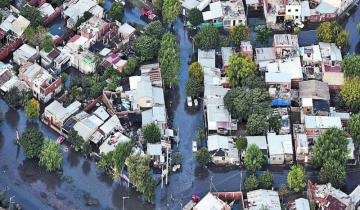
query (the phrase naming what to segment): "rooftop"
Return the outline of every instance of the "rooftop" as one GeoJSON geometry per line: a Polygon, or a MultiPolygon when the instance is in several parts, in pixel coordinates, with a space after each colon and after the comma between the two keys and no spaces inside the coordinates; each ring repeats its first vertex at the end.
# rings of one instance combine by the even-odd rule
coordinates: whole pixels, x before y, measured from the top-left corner
{"type": "Polygon", "coordinates": [[[249,204],[249,210],[259,210],[263,208],[264,206],[267,207],[272,210],[281,210],[281,208],[279,196],[277,192],[276,191],[259,189],[260,190],[251,191],[247,193],[248,200],[249,204]]]}
{"type": "Polygon", "coordinates": [[[342,126],[340,117],[321,116],[305,116],[305,127],[308,129],[322,129],[337,128],[342,129],[342,126]]]}
{"type": "Polygon", "coordinates": [[[107,154],[112,151],[115,150],[116,146],[121,143],[126,143],[131,141],[132,140],[128,137],[124,135],[120,132],[116,132],[116,133],[110,136],[101,144],[99,148],[100,152],[100,154],[107,154]]]}

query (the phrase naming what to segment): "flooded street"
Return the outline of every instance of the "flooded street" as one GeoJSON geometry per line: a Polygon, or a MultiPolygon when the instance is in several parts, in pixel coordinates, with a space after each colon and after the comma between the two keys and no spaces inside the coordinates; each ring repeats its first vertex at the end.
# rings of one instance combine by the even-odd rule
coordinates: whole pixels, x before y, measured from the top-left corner
{"type": "MultiPolygon", "coordinates": [[[[49,173],[43,168],[38,166],[34,161],[25,159],[22,150],[14,143],[17,129],[21,134],[28,127],[36,127],[43,132],[46,137],[54,139],[59,135],[40,122],[31,123],[27,121],[23,111],[9,109],[3,100],[0,100],[0,106],[4,113],[4,122],[0,128],[0,190],[8,189],[6,196],[15,196],[15,200],[21,204],[26,209],[46,210],[51,209],[122,209],[123,196],[131,197],[125,200],[125,209],[129,210],[172,209],[181,209],[191,198],[192,193],[204,196],[209,190],[216,191],[238,191],[242,182],[241,178],[246,176],[245,171],[242,175],[239,168],[232,169],[217,167],[203,168],[197,166],[192,149],[192,140],[196,138],[196,132],[203,123],[203,111],[187,111],[185,104],[186,99],[185,90],[185,84],[188,78],[188,62],[192,53],[192,46],[182,22],[178,19],[174,26],[176,36],[180,44],[181,67],[180,78],[180,85],[171,97],[171,112],[173,128],[179,129],[180,141],[178,148],[182,155],[182,170],[172,175],[169,180],[169,184],[162,189],[158,186],[156,194],[156,200],[154,204],[144,202],[141,195],[121,181],[114,181],[108,176],[100,173],[97,169],[94,161],[83,157],[70,149],[66,153],[64,149],[63,174],[49,173]],[[98,206],[86,206],[86,200],[87,196],[98,200],[98,206]],[[72,177],[72,180],[67,180],[64,176],[72,177]]],[[[346,30],[350,31],[351,52],[354,52],[356,43],[360,40],[355,27],[360,18],[359,8],[349,19],[345,26],[346,30]]],[[[274,177],[274,186],[278,187],[287,181],[287,171],[282,167],[269,167],[274,177]]],[[[140,17],[139,8],[126,8],[124,20],[142,25],[146,24],[140,17]]],[[[346,186],[346,191],[350,191],[360,183],[359,171],[353,170],[348,175],[346,186]]],[[[302,32],[299,42],[312,44],[314,40],[314,31],[310,32],[302,32]]],[[[55,33],[62,33],[56,31],[60,26],[55,26],[51,30],[55,33]]],[[[312,178],[316,177],[316,173],[309,172],[308,176],[312,178]]],[[[107,0],[105,8],[109,9],[111,5],[107,0]]],[[[66,143],[63,147],[69,147],[66,143]]]]}

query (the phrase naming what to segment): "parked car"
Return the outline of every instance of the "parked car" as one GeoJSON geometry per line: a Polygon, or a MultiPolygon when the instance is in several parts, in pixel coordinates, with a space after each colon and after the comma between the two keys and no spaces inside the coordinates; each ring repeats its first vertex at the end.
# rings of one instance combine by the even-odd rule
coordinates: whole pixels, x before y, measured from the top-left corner
{"type": "Polygon", "coordinates": [[[187,96],[187,105],[188,107],[192,107],[193,103],[192,105],[192,100],[190,96],[187,96]]]}
{"type": "Polygon", "coordinates": [[[194,99],[194,106],[197,107],[198,105],[198,100],[196,99],[194,99]]]}
{"type": "Polygon", "coordinates": [[[196,203],[198,203],[201,199],[202,198],[198,195],[194,194],[193,196],[192,194],[192,201],[196,203]]]}
{"type": "Polygon", "coordinates": [[[61,135],[62,136],[60,136],[56,139],[56,143],[59,144],[61,144],[65,139],[65,137],[61,135]]]}

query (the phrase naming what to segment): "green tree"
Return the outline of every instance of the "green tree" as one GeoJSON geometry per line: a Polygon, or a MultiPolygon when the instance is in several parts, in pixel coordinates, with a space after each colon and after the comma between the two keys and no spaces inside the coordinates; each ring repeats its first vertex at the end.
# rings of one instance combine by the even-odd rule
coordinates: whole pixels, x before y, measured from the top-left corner
{"type": "Polygon", "coordinates": [[[342,70],[344,71],[345,76],[349,78],[352,77],[356,76],[360,77],[360,56],[358,55],[347,55],[346,57],[345,55],[341,63],[342,70]]]}
{"type": "Polygon", "coordinates": [[[197,138],[199,142],[203,142],[202,141],[204,138],[204,133],[202,128],[199,128],[197,132],[197,138]]]}
{"type": "Polygon", "coordinates": [[[201,24],[204,20],[203,21],[203,16],[201,11],[195,7],[196,8],[194,8],[190,10],[188,15],[189,21],[193,26],[197,26],[201,24]]]}
{"type": "Polygon", "coordinates": [[[332,160],[338,161],[340,164],[344,165],[348,158],[349,152],[347,147],[348,141],[346,133],[342,130],[335,128],[331,128],[320,135],[320,137],[316,140],[314,148],[314,155],[312,160],[313,164],[317,167],[321,167],[325,163],[332,160]]]}
{"type": "Polygon", "coordinates": [[[189,67],[188,71],[189,75],[190,78],[194,78],[201,82],[203,81],[204,75],[203,69],[200,63],[196,62],[193,62],[189,67]]]}
{"type": "Polygon", "coordinates": [[[175,22],[176,19],[179,14],[180,14],[181,10],[181,5],[179,0],[163,0],[162,13],[163,22],[167,24],[169,24],[175,22]]]}
{"type": "Polygon", "coordinates": [[[133,57],[129,57],[128,60],[128,64],[124,69],[124,73],[129,76],[131,76],[134,72],[138,65],[138,63],[137,59],[133,57]]]}
{"type": "Polygon", "coordinates": [[[149,202],[154,200],[155,199],[155,195],[156,185],[155,181],[152,177],[149,164],[150,164],[150,160],[148,156],[147,156],[130,155],[128,159],[127,160],[127,166],[129,178],[130,179],[133,186],[135,187],[138,192],[143,193],[144,197],[145,200],[149,202]]]}
{"type": "Polygon", "coordinates": [[[325,163],[320,170],[319,174],[319,178],[320,182],[324,184],[331,183],[333,187],[338,188],[344,187],[346,175],[345,166],[334,160],[329,160],[331,161],[325,162],[325,163]]]}
{"type": "Polygon", "coordinates": [[[111,19],[121,21],[122,18],[124,14],[124,7],[121,2],[114,2],[111,7],[109,11],[109,15],[111,19]]]}
{"type": "Polygon", "coordinates": [[[30,100],[26,103],[25,108],[25,112],[28,119],[33,120],[38,119],[39,117],[40,108],[40,104],[37,100],[33,98],[33,99],[30,100]]]}
{"type": "Polygon", "coordinates": [[[244,164],[245,168],[250,172],[248,173],[254,173],[258,170],[264,165],[265,161],[263,154],[257,145],[253,144],[250,144],[247,148],[245,153],[244,160],[244,164]]]}
{"type": "Polygon", "coordinates": [[[253,62],[251,58],[245,57],[239,54],[234,54],[236,55],[231,56],[229,60],[229,65],[225,70],[226,73],[228,77],[229,82],[232,87],[236,87],[239,86],[242,79],[247,77],[253,74],[256,68],[256,64],[253,62]]]}
{"type": "Polygon", "coordinates": [[[289,187],[294,191],[297,192],[301,192],[299,191],[303,190],[306,185],[306,181],[305,172],[302,166],[300,165],[293,165],[290,169],[287,179],[289,187]]]}
{"type": "Polygon", "coordinates": [[[255,41],[257,43],[264,44],[268,43],[269,37],[270,36],[272,32],[271,29],[264,25],[259,25],[255,27],[256,38],[255,41]]]}
{"type": "Polygon", "coordinates": [[[348,78],[346,79],[344,84],[341,88],[340,95],[345,102],[347,106],[348,106],[351,108],[354,106],[359,105],[360,101],[360,77],[356,76],[354,77],[348,78]]]}
{"type": "Polygon", "coordinates": [[[301,28],[299,27],[295,27],[293,30],[293,34],[295,35],[299,35],[301,32],[301,28]]]}
{"type": "Polygon", "coordinates": [[[247,140],[245,136],[238,136],[235,140],[235,145],[239,152],[241,153],[246,150],[248,144],[247,140]]]}
{"type": "Polygon", "coordinates": [[[223,35],[220,34],[219,37],[219,46],[222,47],[229,47],[230,45],[230,40],[229,36],[223,35]]]}
{"type": "Polygon", "coordinates": [[[172,87],[172,85],[177,85],[179,82],[180,63],[179,46],[175,36],[170,33],[167,33],[162,37],[160,50],[159,55],[160,67],[161,71],[161,75],[164,81],[165,85],[172,87]]]}
{"type": "Polygon", "coordinates": [[[22,134],[19,140],[20,143],[23,147],[25,156],[28,158],[38,158],[41,152],[44,140],[43,134],[37,130],[33,128],[29,128],[22,134]]]}
{"type": "Polygon", "coordinates": [[[259,189],[259,182],[256,176],[255,175],[251,175],[249,176],[245,179],[244,186],[245,184],[245,189],[247,192],[252,191],[258,189],[259,189]]]}
{"type": "Polygon", "coordinates": [[[344,53],[347,52],[349,50],[350,46],[349,37],[349,33],[345,31],[341,31],[336,37],[335,42],[337,46],[342,50],[340,51],[344,53]]]}
{"type": "Polygon", "coordinates": [[[75,151],[81,151],[82,147],[82,145],[83,145],[85,141],[84,140],[81,136],[79,136],[77,131],[73,129],[72,128],[69,132],[68,137],[68,141],[73,144],[73,145],[75,149],[75,151]]]}
{"type": "Polygon", "coordinates": [[[20,11],[20,15],[21,15],[26,18],[26,19],[31,20],[30,23],[31,26],[36,27],[43,25],[44,21],[39,10],[35,7],[29,6],[30,5],[26,5],[22,7],[20,11]]]}
{"type": "Polygon", "coordinates": [[[47,171],[53,171],[60,170],[62,166],[62,161],[63,159],[61,151],[60,145],[53,141],[50,141],[48,140],[44,142],[39,158],[39,165],[46,167],[47,171]]]}
{"type": "Polygon", "coordinates": [[[246,129],[248,134],[251,135],[263,135],[268,131],[269,125],[268,120],[267,122],[266,116],[259,114],[251,114],[249,118],[246,125],[246,129]]]}
{"type": "Polygon", "coordinates": [[[161,22],[158,20],[157,20],[149,23],[145,29],[144,34],[148,36],[151,36],[159,40],[161,40],[163,35],[167,32],[166,31],[163,27],[161,22]]]}
{"type": "Polygon", "coordinates": [[[279,133],[280,130],[282,125],[281,124],[281,118],[279,114],[274,114],[276,115],[272,115],[269,120],[269,127],[270,131],[275,131],[273,132],[279,133]]]}
{"type": "Polygon", "coordinates": [[[6,93],[5,94],[4,99],[9,106],[13,108],[16,108],[22,105],[21,104],[22,99],[19,90],[18,91],[17,87],[13,87],[6,93]]]}
{"type": "Polygon", "coordinates": [[[194,37],[194,45],[198,48],[202,50],[207,50],[217,48],[219,45],[219,34],[218,30],[215,26],[211,25],[200,30],[194,37]]]}
{"type": "Polygon", "coordinates": [[[51,36],[49,35],[47,35],[41,42],[41,48],[43,48],[46,53],[47,51],[47,53],[51,51],[54,47],[53,40],[51,36]]]}
{"type": "Polygon", "coordinates": [[[189,78],[186,84],[185,90],[188,97],[189,96],[194,97],[198,97],[200,94],[201,90],[201,86],[200,82],[197,79],[193,78],[189,78]]]}
{"type": "Polygon", "coordinates": [[[48,33],[46,28],[42,26],[34,27],[30,26],[28,27],[27,27],[23,34],[25,39],[30,45],[35,46],[40,46],[40,45],[42,41],[47,35],[47,33],[48,33]]]}
{"type": "Polygon", "coordinates": [[[236,45],[234,46],[239,47],[241,43],[241,41],[248,40],[249,36],[249,30],[247,26],[242,24],[238,25],[231,27],[230,31],[230,35],[232,42],[236,45]]]}
{"type": "Polygon", "coordinates": [[[105,155],[106,154],[99,154],[101,155],[100,159],[96,164],[99,169],[103,172],[110,171],[110,168],[112,171],[113,164],[112,166],[113,162],[113,153],[115,152],[111,151],[110,152],[105,155]]]}
{"type": "Polygon", "coordinates": [[[268,171],[266,171],[260,175],[258,179],[259,179],[259,185],[261,189],[271,189],[273,181],[273,178],[270,172],[268,171]]]}
{"type": "Polygon", "coordinates": [[[243,88],[233,88],[227,92],[224,98],[224,103],[226,107],[230,112],[233,118],[242,119],[246,121],[251,114],[261,114],[266,116],[270,113],[271,109],[270,98],[269,93],[265,89],[257,88],[247,90],[243,88]]]}
{"type": "Polygon", "coordinates": [[[317,37],[319,41],[325,42],[329,43],[334,41],[332,31],[332,27],[330,22],[324,22],[320,24],[320,25],[317,29],[317,37]]]}
{"type": "Polygon", "coordinates": [[[240,82],[241,86],[247,89],[251,89],[258,88],[262,89],[266,88],[265,83],[265,81],[259,76],[255,74],[252,74],[246,77],[247,78],[242,78],[240,82]]]}
{"type": "Polygon", "coordinates": [[[153,0],[153,5],[155,10],[159,13],[161,13],[163,5],[164,0],[155,0],[154,2],[153,0]]]}
{"type": "Polygon", "coordinates": [[[131,153],[132,146],[131,142],[127,142],[125,143],[121,143],[117,145],[113,153],[112,158],[113,163],[114,173],[113,172],[114,177],[119,177],[123,170],[125,164],[125,160],[128,158],[131,153]]]}
{"type": "Polygon", "coordinates": [[[360,145],[360,113],[356,114],[351,115],[349,122],[349,128],[353,141],[355,145],[355,146],[359,147],[360,145]]]}
{"type": "Polygon", "coordinates": [[[134,51],[140,55],[141,62],[142,61],[146,61],[154,59],[156,57],[157,57],[160,45],[160,43],[157,39],[150,36],[143,35],[143,36],[138,37],[134,42],[134,51]]]}
{"type": "Polygon", "coordinates": [[[161,133],[160,129],[156,123],[152,122],[152,123],[145,125],[145,127],[143,129],[143,135],[145,142],[150,143],[154,143],[159,142],[161,137],[161,133]]]}
{"type": "Polygon", "coordinates": [[[92,148],[89,142],[84,142],[81,146],[81,153],[85,155],[89,155],[91,153],[92,149],[92,148]]]}
{"type": "Polygon", "coordinates": [[[101,5],[105,3],[105,0],[97,0],[97,2],[100,6],[101,5]]]}
{"type": "Polygon", "coordinates": [[[209,153],[206,148],[202,148],[198,150],[197,151],[195,157],[195,158],[199,164],[203,166],[204,165],[205,165],[211,161],[211,158],[209,153]]]}
{"type": "Polygon", "coordinates": [[[10,0],[0,0],[0,8],[4,8],[9,7],[12,1],[10,0]]]}

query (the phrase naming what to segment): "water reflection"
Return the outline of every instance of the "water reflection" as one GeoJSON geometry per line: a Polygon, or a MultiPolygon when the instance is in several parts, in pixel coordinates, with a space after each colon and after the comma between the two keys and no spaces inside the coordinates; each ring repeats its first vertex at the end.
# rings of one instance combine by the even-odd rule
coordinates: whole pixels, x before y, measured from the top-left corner
{"type": "Polygon", "coordinates": [[[1,151],[4,145],[5,141],[4,135],[0,132],[0,151],[1,151]]]}
{"type": "Polygon", "coordinates": [[[129,190],[125,183],[120,183],[122,184],[117,184],[113,190],[112,196],[112,200],[113,206],[117,209],[122,209],[122,197],[128,197],[132,200],[129,201],[128,199],[124,200],[125,208],[127,210],[139,209],[139,206],[143,206],[140,208],[143,210],[147,210],[154,209],[154,205],[147,203],[142,200],[142,198],[141,194],[133,190],[129,190]]]}
{"type": "Polygon", "coordinates": [[[30,184],[40,181],[46,185],[47,190],[54,190],[61,185],[60,178],[55,172],[47,172],[44,168],[39,166],[36,160],[30,159],[25,159],[18,167],[18,172],[22,181],[23,181],[30,184]]]}
{"type": "Polygon", "coordinates": [[[79,164],[80,160],[80,155],[73,149],[69,149],[69,152],[67,158],[67,162],[69,163],[70,167],[75,167],[79,164]]]}
{"type": "Polygon", "coordinates": [[[112,177],[104,173],[99,173],[98,177],[97,177],[99,181],[103,182],[104,183],[109,187],[111,187],[113,185],[113,181],[112,177]]]}
{"type": "Polygon", "coordinates": [[[206,168],[201,166],[197,166],[195,169],[195,177],[196,175],[197,179],[202,180],[204,180],[208,178],[209,174],[208,168],[207,170],[206,168]]]}
{"type": "Polygon", "coordinates": [[[18,111],[14,109],[10,108],[9,108],[7,112],[5,114],[5,121],[9,124],[11,128],[16,128],[18,125],[20,118],[18,111]]]}
{"type": "Polygon", "coordinates": [[[87,160],[86,159],[83,163],[82,168],[83,173],[86,175],[88,175],[91,169],[91,166],[89,161],[87,160]]]}

